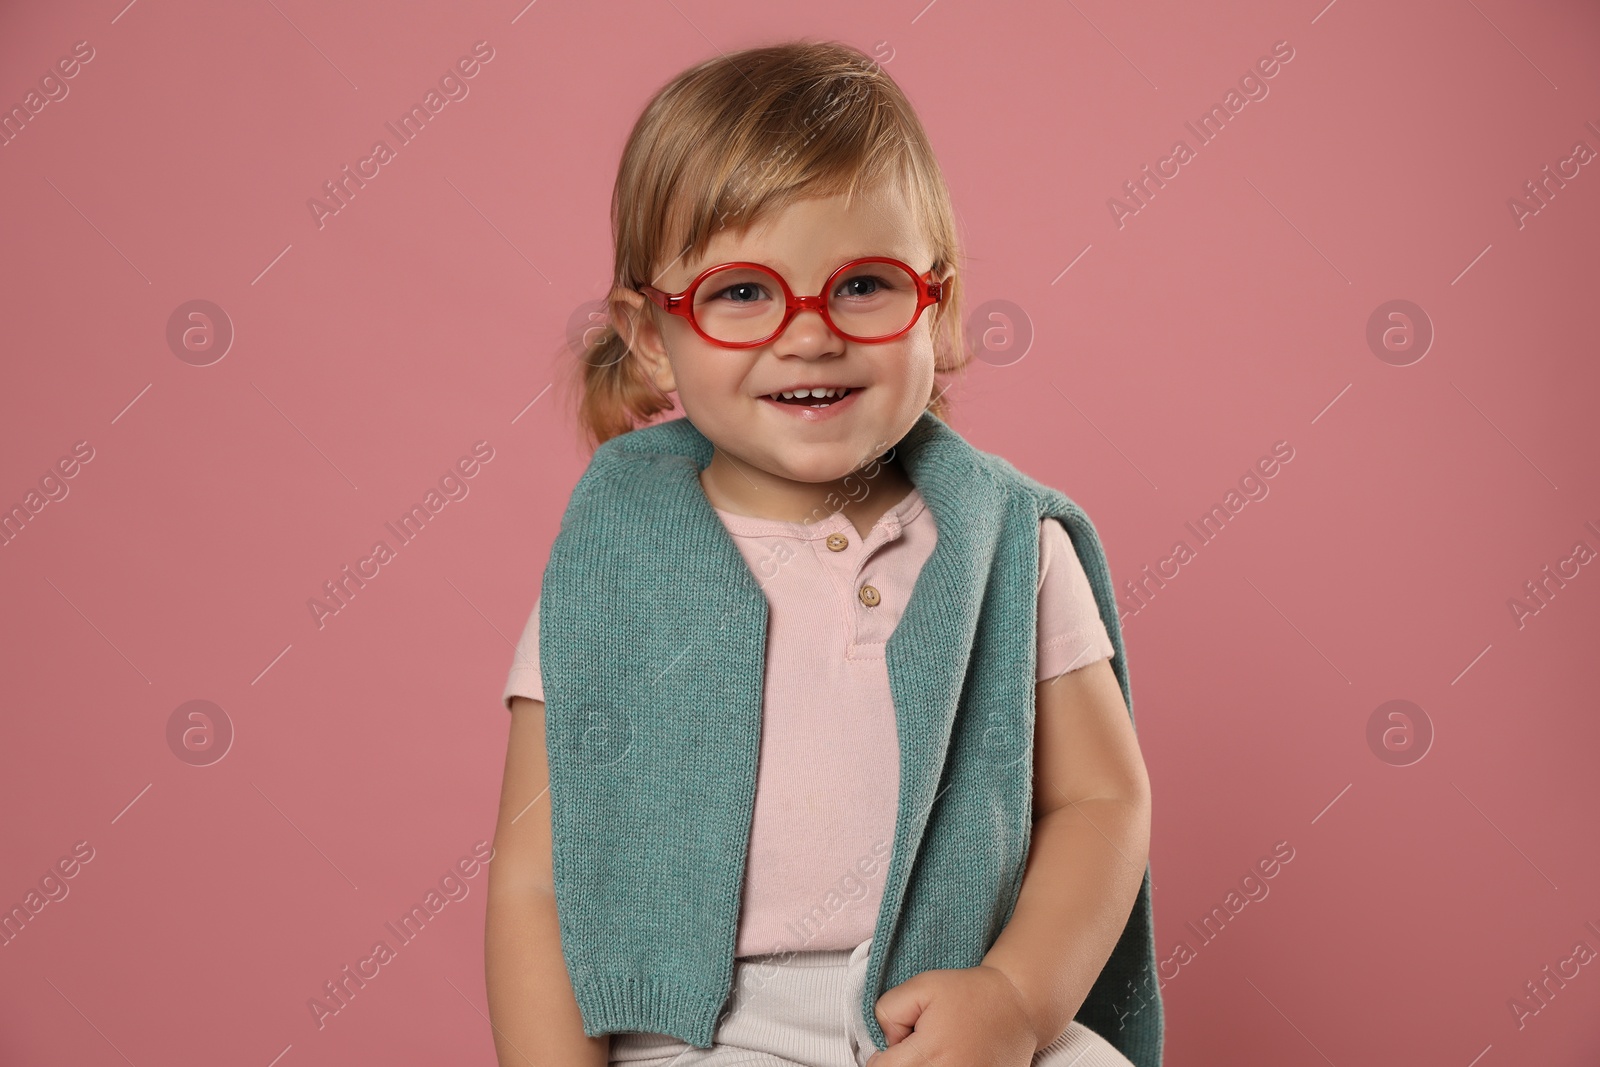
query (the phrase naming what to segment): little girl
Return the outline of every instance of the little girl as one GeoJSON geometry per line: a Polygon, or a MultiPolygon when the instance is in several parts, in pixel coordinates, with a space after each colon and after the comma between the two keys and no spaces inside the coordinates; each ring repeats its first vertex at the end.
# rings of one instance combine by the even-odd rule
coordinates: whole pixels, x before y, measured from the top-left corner
{"type": "Polygon", "coordinates": [[[568,504],[503,695],[512,717],[489,894],[486,947],[489,1000],[501,1065],[697,1065],[1159,1067],[1163,1035],[1148,893],[1149,788],[1132,724],[1126,666],[1110,575],[1093,525],[1070,499],[971,445],[948,425],[941,375],[965,366],[951,199],[923,128],[900,88],[864,54],[843,44],[799,42],[724,55],[682,72],[648,103],[625,148],[612,201],[615,259],[610,324],[582,360],[580,419],[596,449],[568,504]]]}

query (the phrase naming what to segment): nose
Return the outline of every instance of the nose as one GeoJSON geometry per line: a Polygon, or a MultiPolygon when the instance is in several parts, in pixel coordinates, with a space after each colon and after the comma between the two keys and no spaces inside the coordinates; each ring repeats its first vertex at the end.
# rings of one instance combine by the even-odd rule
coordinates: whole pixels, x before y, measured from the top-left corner
{"type": "Polygon", "coordinates": [[[798,307],[786,326],[774,341],[779,354],[815,359],[837,354],[842,351],[844,340],[830,328],[822,313],[821,296],[797,298],[798,307]]]}

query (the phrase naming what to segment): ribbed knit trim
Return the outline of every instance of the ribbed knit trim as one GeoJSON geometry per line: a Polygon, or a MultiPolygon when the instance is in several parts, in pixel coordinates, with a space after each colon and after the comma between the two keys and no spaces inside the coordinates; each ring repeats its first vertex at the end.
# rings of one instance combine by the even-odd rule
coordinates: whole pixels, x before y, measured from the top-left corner
{"type": "Polygon", "coordinates": [[[727,999],[727,994],[695,989],[661,978],[642,978],[631,976],[609,976],[574,985],[577,999],[589,1008],[584,1016],[586,1036],[594,1036],[624,1030],[670,1035],[700,1048],[710,1048],[718,1018],[727,999]]]}

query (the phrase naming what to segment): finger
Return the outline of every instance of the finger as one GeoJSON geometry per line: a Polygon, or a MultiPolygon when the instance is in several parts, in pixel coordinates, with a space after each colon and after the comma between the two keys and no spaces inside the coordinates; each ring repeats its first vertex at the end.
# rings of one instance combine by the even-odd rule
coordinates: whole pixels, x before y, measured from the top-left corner
{"type": "Polygon", "coordinates": [[[905,1040],[912,1034],[919,1019],[932,999],[931,991],[926,984],[919,982],[917,976],[887,991],[879,997],[874,1006],[876,1017],[885,1034],[887,1043],[892,1048],[905,1040]]]}
{"type": "Polygon", "coordinates": [[[925,1049],[928,1039],[926,1035],[913,1034],[904,1040],[891,1046],[888,1050],[877,1052],[867,1060],[866,1067],[925,1067],[932,1061],[925,1049]]]}

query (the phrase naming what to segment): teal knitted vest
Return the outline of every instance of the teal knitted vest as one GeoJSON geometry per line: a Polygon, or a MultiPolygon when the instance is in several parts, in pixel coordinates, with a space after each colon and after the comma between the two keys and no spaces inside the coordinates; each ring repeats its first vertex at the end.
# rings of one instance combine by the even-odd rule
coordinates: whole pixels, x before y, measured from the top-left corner
{"type": "MultiPolygon", "coordinates": [[[[713,445],[684,417],[612,437],[598,448],[571,495],[543,577],[539,637],[546,710],[555,893],[563,953],[587,1035],[632,1031],[666,1034],[707,1049],[730,994],[759,756],[767,617],[765,594],[698,482],[713,445]]],[[[937,524],[936,544],[884,649],[900,742],[900,791],[895,833],[860,1006],[875,1044],[888,1047],[872,1007],[881,993],[926,970],[977,966],[1009,919],[1020,889],[1031,833],[1039,523],[1045,515],[1063,522],[1086,572],[1115,651],[1112,665],[1131,713],[1128,673],[1110,573],[1095,528],[1077,505],[925,412],[894,450],[937,524]]],[[[1131,916],[1077,1017],[1140,1067],[1160,1067],[1163,1033],[1147,867],[1131,916]]]]}

